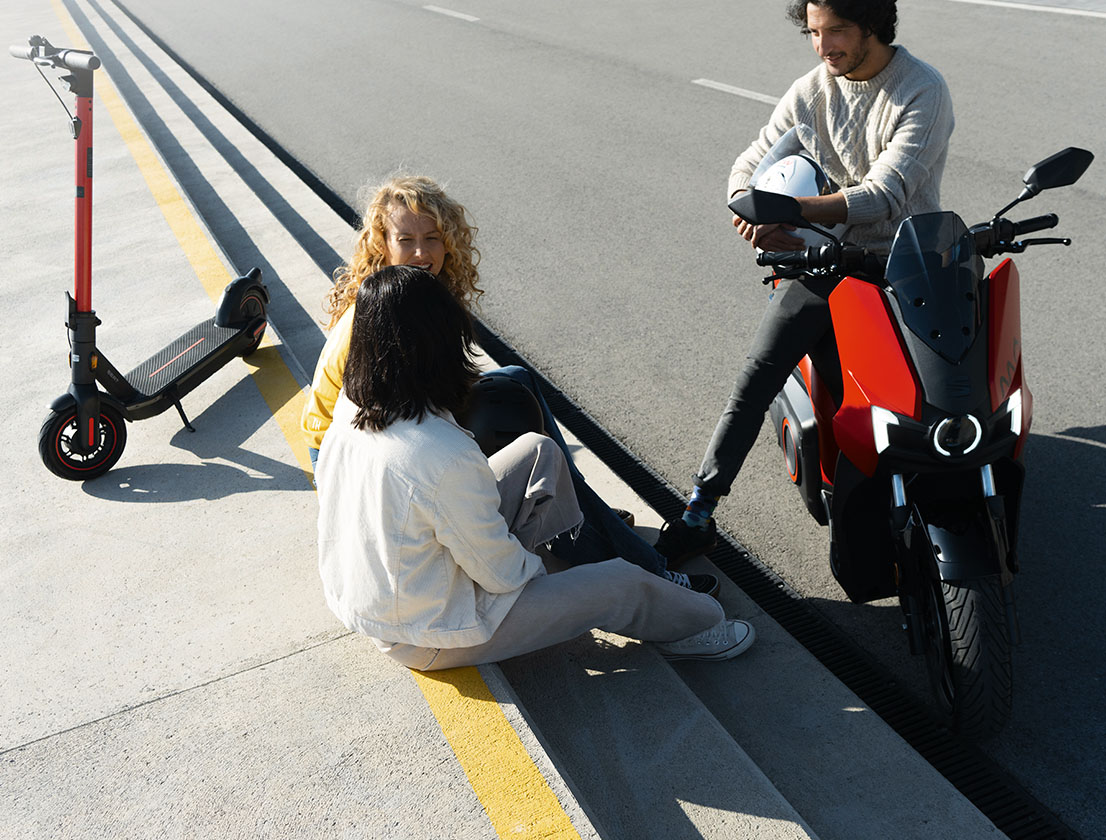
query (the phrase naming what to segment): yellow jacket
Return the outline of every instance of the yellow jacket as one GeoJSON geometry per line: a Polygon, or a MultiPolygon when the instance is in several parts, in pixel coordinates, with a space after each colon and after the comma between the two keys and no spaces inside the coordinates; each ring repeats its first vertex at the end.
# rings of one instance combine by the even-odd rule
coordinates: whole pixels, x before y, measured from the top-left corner
{"type": "Polygon", "coordinates": [[[301,426],[310,448],[319,449],[324,436],[332,421],[334,408],[341,388],[349,348],[355,306],[350,304],[330,333],[317,363],[311,387],[301,417],[301,426]]]}

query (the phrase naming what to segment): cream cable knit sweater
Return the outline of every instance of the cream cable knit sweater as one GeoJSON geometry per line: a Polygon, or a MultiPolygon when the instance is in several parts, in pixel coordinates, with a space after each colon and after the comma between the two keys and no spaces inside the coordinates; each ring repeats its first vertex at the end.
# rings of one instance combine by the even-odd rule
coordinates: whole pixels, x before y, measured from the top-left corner
{"type": "Polygon", "coordinates": [[[941,73],[899,45],[891,61],[879,74],[866,82],[831,76],[822,64],[793,83],[754,142],[735,161],[729,179],[729,198],[746,186],[759,161],[788,129],[797,127],[800,139],[831,179],[841,186],[847,205],[846,237],[852,242],[887,251],[903,217],[940,210],[940,184],[948,153],[948,143],[954,124],[952,101],[941,73]]]}

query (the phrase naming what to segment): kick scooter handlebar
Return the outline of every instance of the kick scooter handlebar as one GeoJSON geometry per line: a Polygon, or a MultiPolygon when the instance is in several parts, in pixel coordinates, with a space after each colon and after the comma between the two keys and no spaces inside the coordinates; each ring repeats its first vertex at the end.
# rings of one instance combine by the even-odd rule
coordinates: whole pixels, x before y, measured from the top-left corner
{"type": "Polygon", "coordinates": [[[43,36],[31,36],[28,45],[14,45],[9,47],[10,54],[14,57],[30,61],[43,66],[74,71],[94,71],[102,65],[100,59],[91,52],[72,49],[54,48],[43,36]]]}

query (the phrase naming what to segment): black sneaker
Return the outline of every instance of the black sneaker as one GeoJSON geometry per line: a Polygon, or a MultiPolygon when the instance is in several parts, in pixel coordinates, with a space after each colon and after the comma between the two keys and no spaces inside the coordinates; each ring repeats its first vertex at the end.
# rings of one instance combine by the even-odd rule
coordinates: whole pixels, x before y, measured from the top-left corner
{"type": "Polygon", "coordinates": [[[712,574],[685,574],[668,570],[664,573],[668,580],[692,591],[709,595],[715,597],[720,589],[720,580],[712,574]]]}
{"type": "Polygon", "coordinates": [[[705,553],[715,546],[717,542],[716,525],[714,519],[710,519],[706,530],[689,526],[681,517],[666,523],[662,528],[654,548],[666,558],[669,566],[676,566],[690,558],[705,553]]]}

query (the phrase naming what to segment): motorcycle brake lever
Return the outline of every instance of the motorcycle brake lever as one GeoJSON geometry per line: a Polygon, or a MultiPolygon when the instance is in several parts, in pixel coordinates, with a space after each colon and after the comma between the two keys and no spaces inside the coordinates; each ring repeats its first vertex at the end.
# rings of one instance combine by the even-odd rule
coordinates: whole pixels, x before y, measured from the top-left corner
{"type": "Polygon", "coordinates": [[[1070,246],[1073,241],[1069,238],[1035,238],[1010,243],[1002,250],[1012,253],[1022,253],[1027,248],[1032,245],[1059,244],[1065,246],[1070,246]]]}
{"type": "Polygon", "coordinates": [[[801,269],[795,269],[795,270],[776,273],[762,279],[762,284],[767,285],[776,281],[786,279],[795,279],[801,277],[807,272],[801,269]]]}

